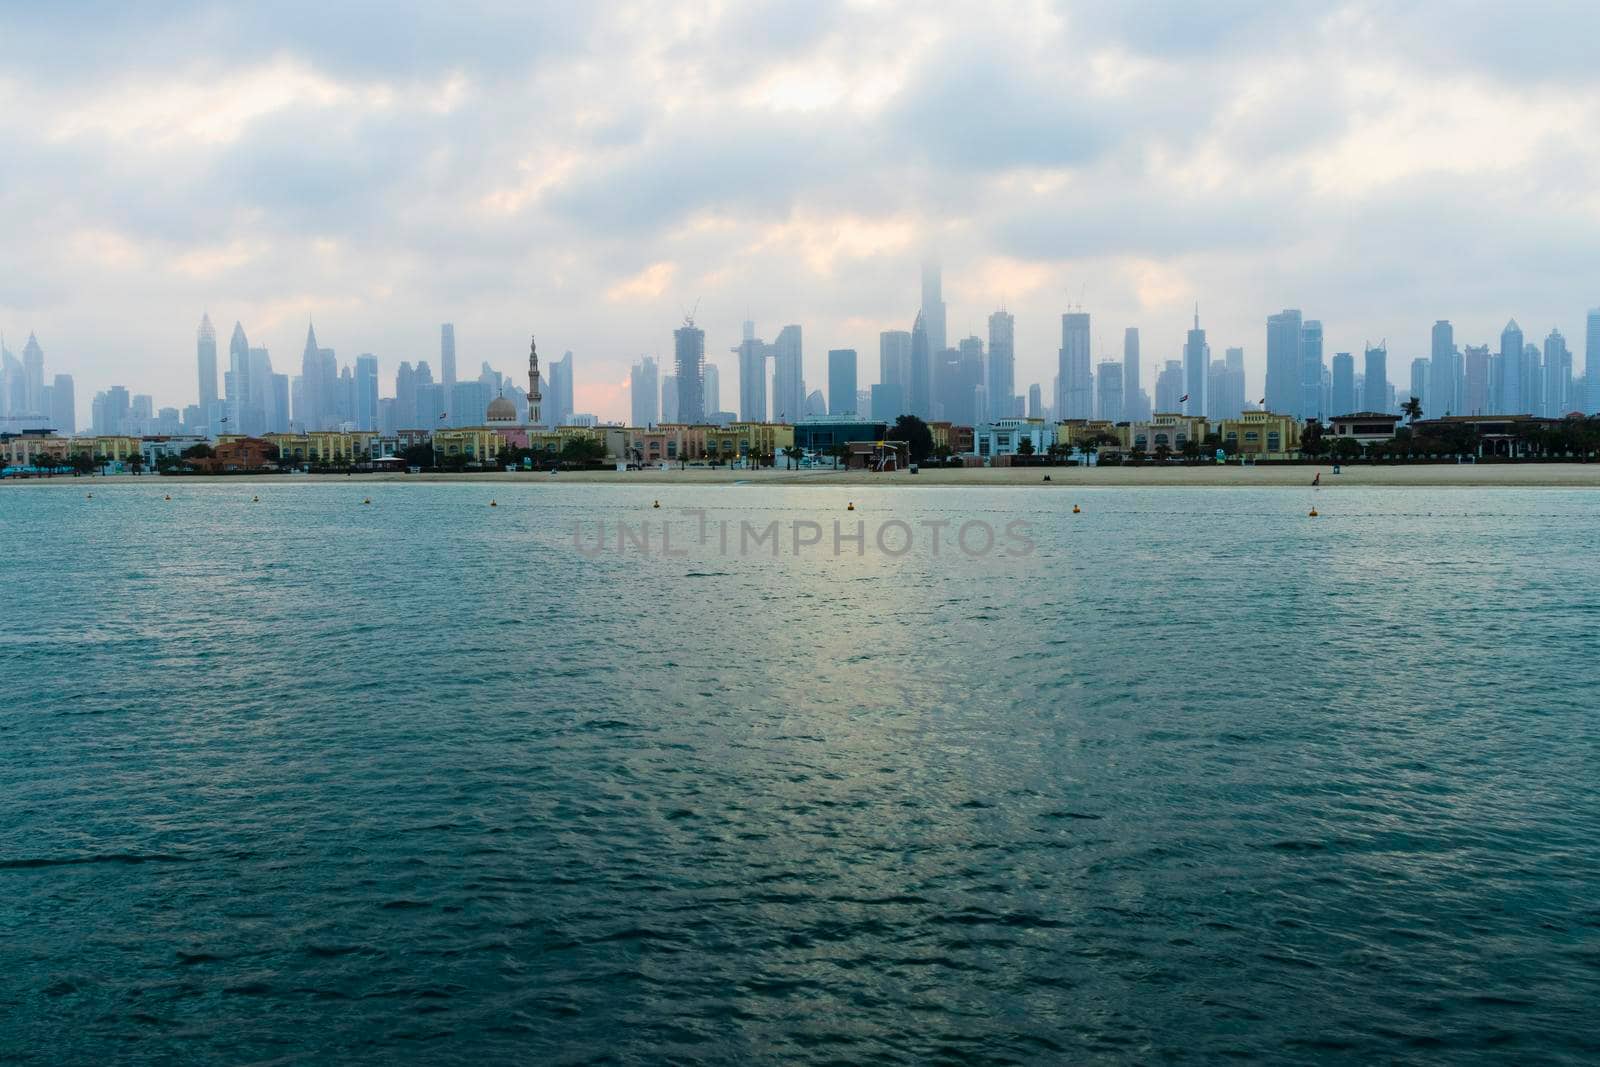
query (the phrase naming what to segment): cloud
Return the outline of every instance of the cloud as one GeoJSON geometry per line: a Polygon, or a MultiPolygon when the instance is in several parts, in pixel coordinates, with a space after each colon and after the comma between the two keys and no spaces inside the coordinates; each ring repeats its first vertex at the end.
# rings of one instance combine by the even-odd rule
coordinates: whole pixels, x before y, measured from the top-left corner
{"type": "Polygon", "coordinates": [[[87,392],[119,381],[168,405],[191,401],[193,327],[203,309],[292,354],[308,313],[341,353],[377,352],[387,389],[400,360],[435,359],[438,322],[456,322],[463,364],[515,371],[529,331],[577,354],[580,386],[604,416],[625,416],[626,393],[611,389],[641,352],[667,353],[682,309],[695,303],[732,397],[737,374],[724,355],[748,316],[768,338],[789,321],[805,325],[808,382],[823,385],[826,349],[856,347],[870,385],[879,329],[907,328],[918,304],[918,258],[935,247],[944,261],[951,336],[978,332],[1001,299],[1017,316],[1019,390],[1053,375],[1060,310],[1086,292],[1098,341],[1115,348],[1125,325],[1140,325],[1151,363],[1173,356],[1198,299],[1215,348],[1241,344],[1258,376],[1267,314],[1287,304],[1324,320],[1329,352],[1388,335],[1396,375],[1438,317],[1455,317],[1462,340],[1492,337],[1509,314],[1580,337],[1583,310],[1600,299],[1590,252],[1600,234],[1600,88],[1588,43],[1600,34],[1594,5],[1335,2],[1021,0],[1007,6],[803,0],[608,5],[386,2],[257,4],[180,0],[175,3],[0,6],[0,139],[9,147],[0,185],[9,267],[0,274],[0,330],[39,330],[52,370],[73,371],[87,392]]]}

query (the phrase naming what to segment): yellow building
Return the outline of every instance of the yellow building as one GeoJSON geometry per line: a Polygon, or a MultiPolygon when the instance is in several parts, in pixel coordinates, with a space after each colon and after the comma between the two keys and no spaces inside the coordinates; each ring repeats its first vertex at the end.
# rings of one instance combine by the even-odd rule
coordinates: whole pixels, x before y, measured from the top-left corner
{"type": "Polygon", "coordinates": [[[728,428],[737,432],[739,436],[741,454],[750,454],[781,458],[785,449],[795,445],[795,428],[792,424],[780,423],[734,422],[728,428]]]}
{"type": "Polygon", "coordinates": [[[1290,416],[1261,411],[1247,411],[1235,419],[1222,420],[1219,424],[1219,433],[1224,445],[1233,444],[1240,457],[1269,460],[1285,460],[1298,458],[1300,454],[1301,424],[1290,416]]]}
{"type": "Polygon", "coordinates": [[[1183,446],[1191,441],[1202,445],[1210,429],[1206,418],[1172,413],[1156,413],[1148,420],[1119,425],[1112,431],[1120,437],[1123,447],[1128,450],[1141,450],[1153,456],[1163,446],[1174,454],[1181,453],[1183,446]]]}
{"type": "Polygon", "coordinates": [[[1055,423],[1055,442],[1059,445],[1073,446],[1093,436],[1109,437],[1121,440],[1121,434],[1118,425],[1106,420],[1070,419],[1055,423]]]}
{"type": "Polygon", "coordinates": [[[46,457],[63,463],[72,451],[72,439],[52,434],[25,432],[20,435],[6,439],[0,447],[0,466],[14,466],[21,467],[34,466],[39,458],[46,457]]]}
{"type": "Polygon", "coordinates": [[[108,462],[126,462],[131,455],[139,455],[142,461],[142,439],[138,437],[119,435],[75,439],[80,443],[74,445],[74,452],[86,452],[97,460],[108,462]]]}
{"type": "Polygon", "coordinates": [[[437,460],[447,460],[452,457],[463,457],[466,463],[491,463],[497,459],[505,442],[498,429],[485,427],[439,430],[435,431],[432,436],[433,449],[437,460]]]}

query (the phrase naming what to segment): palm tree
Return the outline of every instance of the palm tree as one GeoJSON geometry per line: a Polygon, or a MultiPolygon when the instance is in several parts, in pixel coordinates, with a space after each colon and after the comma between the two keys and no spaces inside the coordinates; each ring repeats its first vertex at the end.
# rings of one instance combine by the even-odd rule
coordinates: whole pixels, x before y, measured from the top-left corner
{"type": "Polygon", "coordinates": [[[1192,463],[1198,459],[1201,451],[1199,442],[1191,438],[1186,438],[1181,447],[1181,451],[1186,461],[1192,463]]]}
{"type": "Polygon", "coordinates": [[[804,453],[802,449],[795,445],[791,445],[783,447],[782,451],[786,459],[786,469],[796,469],[804,453]]]}
{"type": "Polygon", "coordinates": [[[1423,414],[1420,399],[1412,395],[1402,406],[1402,412],[1407,418],[1408,422],[1414,422],[1421,418],[1423,414]]]}
{"type": "Polygon", "coordinates": [[[1158,463],[1165,464],[1171,457],[1172,451],[1169,445],[1164,442],[1157,445],[1153,455],[1158,463]]]}
{"type": "Polygon", "coordinates": [[[850,454],[849,444],[837,443],[827,448],[827,454],[833,458],[835,471],[839,469],[839,462],[842,458],[847,460],[850,454]]]}
{"type": "Polygon", "coordinates": [[[1097,435],[1089,435],[1077,443],[1077,448],[1082,460],[1082,465],[1086,467],[1090,465],[1092,458],[1099,448],[1099,440],[1097,435]]]}

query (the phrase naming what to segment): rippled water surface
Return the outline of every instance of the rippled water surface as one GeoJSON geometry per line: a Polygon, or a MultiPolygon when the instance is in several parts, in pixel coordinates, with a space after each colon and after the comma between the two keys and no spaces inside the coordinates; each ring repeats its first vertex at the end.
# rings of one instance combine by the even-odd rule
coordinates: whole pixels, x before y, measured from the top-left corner
{"type": "Polygon", "coordinates": [[[565,486],[178,484],[0,487],[0,1061],[1027,1063],[1082,1061],[1594,1062],[1600,1013],[1600,539],[1596,493],[1528,490],[886,490],[565,486]],[[578,554],[573,520],[666,518],[691,505],[734,520],[839,519],[849,498],[862,519],[1033,521],[1032,557],[974,560],[947,551],[735,558],[578,554]]]}

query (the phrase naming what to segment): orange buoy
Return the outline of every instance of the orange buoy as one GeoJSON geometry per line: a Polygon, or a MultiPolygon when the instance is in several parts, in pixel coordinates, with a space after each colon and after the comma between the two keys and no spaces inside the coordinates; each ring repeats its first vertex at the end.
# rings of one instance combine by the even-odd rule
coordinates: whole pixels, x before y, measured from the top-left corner
{"type": "Polygon", "coordinates": [[[855,509],[853,502],[849,502],[847,505],[847,511],[854,511],[855,509]]]}
{"type": "Polygon", "coordinates": [[[1073,514],[1078,514],[1081,512],[1081,508],[1075,504],[1072,510],[1073,514]]]}
{"type": "Polygon", "coordinates": [[[1318,517],[1319,513],[1315,507],[1312,507],[1308,514],[1308,517],[1318,517]]]}

